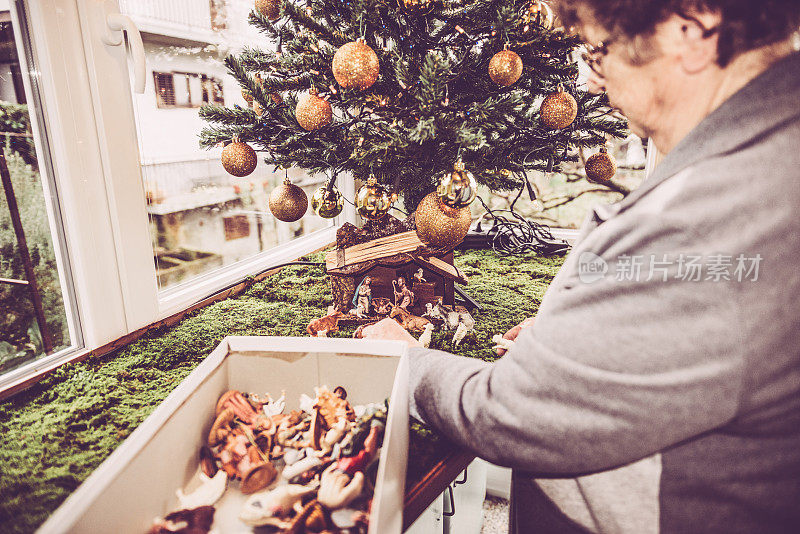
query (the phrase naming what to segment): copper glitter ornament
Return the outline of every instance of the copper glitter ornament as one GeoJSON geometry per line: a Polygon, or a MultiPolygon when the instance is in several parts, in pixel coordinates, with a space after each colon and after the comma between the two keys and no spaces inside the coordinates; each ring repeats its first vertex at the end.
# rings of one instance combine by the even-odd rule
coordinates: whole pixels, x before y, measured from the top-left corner
{"type": "Polygon", "coordinates": [[[255,9],[258,11],[269,20],[274,21],[280,18],[282,0],[255,0],[255,9]]]}
{"type": "Polygon", "coordinates": [[[415,213],[416,232],[420,240],[427,245],[433,247],[452,248],[462,241],[468,232],[471,224],[471,213],[469,207],[452,208],[443,204],[435,191],[424,197],[420,203],[415,213]]]}
{"type": "Polygon", "coordinates": [[[460,158],[454,165],[454,169],[443,177],[440,182],[437,189],[437,194],[442,203],[452,208],[459,208],[467,206],[473,202],[477,194],[477,183],[472,173],[466,169],[460,158]]]}
{"type": "Polygon", "coordinates": [[[291,183],[288,176],[282,184],[275,188],[271,193],[269,197],[269,208],[275,218],[284,222],[293,222],[302,218],[306,212],[308,207],[308,199],[306,193],[299,187],[291,183]]]}
{"type": "Polygon", "coordinates": [[[306,130],[311,131],[318,129],[330,124],[332,117],[332,110],[330,102],[318,96],[317,90],[311,89],[310,91],[302,95],[298,100],[295,112],[298,123],[306,130]]]}
{"type": "Polygon", "coordinates": [[[225,171],[234,176],[241,177],[247,176],[253,172],[257,165],[257,156],[255,151],[247,144],[236,140],[223,148],[221,156],[221,161],[225,171]]]}
{"type": "Polygon", "coordinates": [[[615,175],[617,168],[616,162],[612,156],[607,153],[607,149],[603,146],[598,153],[594,154],[587,159],[585,166],[585,172],[588,181],[601,183],[608,181],[615,175]]]}
{"type": "Polygon", "coordinates": [[[490,61],[488,69],[489,76],[494,83],[503,86],[509,86],[515,83],[521,76],[523,68],[523,62],[519,55],[510,50],[506,49],[495,54],[490,61]]]}
{"type": "Polygon", "coordinates": [[[578,106],[577,102],[573,96],[565,91],[559,86],[557,91],[547,96],[542,103],[540,109],[540,120],[543,125],[550,129],[562,129],[571,125],[577,117],[578,110],[578,106]]]}
{"type": "Polygon", "coordinates": [[[335,54],[332,63],[333,76],[342,88],[364,90],[372,86],[379,76],[379,63],[377,54],[361,39],[342,45],[335,54]]]}
{"type": "Polygon", "coordinates": [[[384,187],[379,184],[374,176],[370,176],[366,184],[357,190],[355,201],[356,210],[361,217],[366,219],[373,220],[382,218],[388,211],[392,204],[392,199],[384,187]]]}
{"type": "Polygon", "coordinates": [[[312,211],[322,218],[334,218],[342,212],[344,205],[344,198],[334,185],[330,190],[325,186],[322,186],[315,191],[312,196],[310,202],[312,211]]]}

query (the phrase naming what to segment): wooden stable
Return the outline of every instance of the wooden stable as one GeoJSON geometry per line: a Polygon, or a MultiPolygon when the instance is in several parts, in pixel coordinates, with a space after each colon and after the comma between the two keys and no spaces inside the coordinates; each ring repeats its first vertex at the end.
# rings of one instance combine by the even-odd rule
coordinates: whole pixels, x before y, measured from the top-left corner
{"type": "Polygon", "coordinates": [[[326,255],[327,272],[330,276],[335,309],[345,312],[355,307],[353,301],[356,289],[367,276],[371,279],[372,299],[387,299],[394,302],[393,282],[402,276],[415,296],[414,302],[409,311],[418,316],[425,312],[425,304],[438,301],[451,306],[455,304],[455,283],[467,284],[467,278],[454,266],[452,250],[432,255],[417,236],[415,231],[407,231],[347,247],[337,248],[326,255]],[[414,278],[421,268],[424,282],[414,278]]]}

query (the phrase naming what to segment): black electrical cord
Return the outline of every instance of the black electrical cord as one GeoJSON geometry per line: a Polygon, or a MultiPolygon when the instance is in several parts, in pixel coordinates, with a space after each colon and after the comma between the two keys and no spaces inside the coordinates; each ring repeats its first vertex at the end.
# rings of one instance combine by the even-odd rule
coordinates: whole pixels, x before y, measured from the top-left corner
{"type": "Polygon", "coordinates": [[[491,210],[480,196],[477,197],[483,207],[493,220],[492,227],[487,232],[496,234],[491,239],[492,248],[496,253],[504,255],[519,255],[533,252],[544,256],[548,256],[565,253],[571,246],[565,241],[556,239],[552,234],[549,227],[527,219],[518,214],[514,209],[515,205],[525,188],[524,184],[508,210],[491,210]],[[498,214],[500,213],[509,213],[514,220],[498,214]]]}

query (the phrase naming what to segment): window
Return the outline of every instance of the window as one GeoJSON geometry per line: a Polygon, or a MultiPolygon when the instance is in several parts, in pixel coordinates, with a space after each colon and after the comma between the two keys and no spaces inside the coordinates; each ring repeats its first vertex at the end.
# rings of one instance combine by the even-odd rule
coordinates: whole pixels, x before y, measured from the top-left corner
{"type": "Polygon", "coordinates": [[[63,354],[80,343],[73,303],[69,267],[61,253],[63,249],[62,222],[58,208],[56,189],[40,95],[33,80],[24,80],[22,73],[36,71],[28,66],[32,60],[25,17],[16,18],[7,3],[6,10],[0,10],[0,138],[7,165],[8,174],[3,173],[0,191],[0,385],[36,366],[39,361],[63,354]]]}
{"type": "Polygon", "coordinates": [[[199,107],[205,104],[211,104],[224,105],[224,97],[221,80],[204,75],[189,73],[176,73],[153,72],[157,104],[157,108],[190,107],[199,107]]]}

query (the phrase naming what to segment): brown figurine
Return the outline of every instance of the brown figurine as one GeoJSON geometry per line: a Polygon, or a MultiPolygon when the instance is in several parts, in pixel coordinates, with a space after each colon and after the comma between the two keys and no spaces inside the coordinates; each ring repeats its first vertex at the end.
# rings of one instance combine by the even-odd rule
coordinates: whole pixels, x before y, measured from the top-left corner
{"type": "Polygon", "coordinates": [[[413,315],[405,309],[399,306],[395,306],[389,316],[395,319],[401,326],[410,332],[414,332],[419,334],[424,332],[426,325],[431,322],[427,319],[413,315]]]}
{"type": "Polygon", "coordinates": [[[338,331],[338,321],[344,314],[339,310],[337,310],[332,313],[323,317],[311,321],[307,327],[307,332],[311,337],[323,336],[330,332],[338,331]]]}

